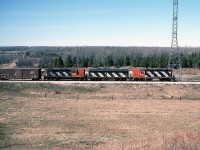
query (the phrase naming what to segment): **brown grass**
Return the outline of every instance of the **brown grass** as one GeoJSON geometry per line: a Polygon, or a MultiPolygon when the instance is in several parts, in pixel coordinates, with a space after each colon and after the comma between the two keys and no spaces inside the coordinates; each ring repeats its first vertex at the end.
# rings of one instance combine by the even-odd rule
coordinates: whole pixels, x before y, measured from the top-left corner
{"type": "MultiPolygon", "coordinates": [[[[16,94],[14,99],[0,99],[0,110],[1,114],[0,119],[0,131],[2,136],[0,138],[0,148],[5,149],[67,149],[86,150],[90,149],[99,150],[105,150],[110,149],[114,150],[151,149],[161,149],[165,150],[177,148],[178,149],[199,149],[200,141],[200,102],[198,99],[192,100],[180,100],[164,98],[155,98],[159,93],[151,92],[161,87],[148,86],[146,93],[133,93],[138,95],[140,99],[130,98],[131,90],[134,92],[135,86],[129,85],[129,89],[125,90],[123,86],[116,86],[111,94],[110,89],[107,84],[100,88],[96,85],[90,85],[99,90],[92,91],[85,94],[79,91],[80,87],[76,93],[59,89],[57,94],[56,90],[49,91],[45,91],[29,90],[20,92],[25,94],[16,94]],[[46,98],[43,96],[47,93],[46,98]]],[[[189,89],[193,89],[193,87],[181,87],[177,90],[182,90],[182,94],[189,89]]],[[[168,93],[168,87],[164,87],[161,93],[168,93]]],[[[194,97],[199,98],[197,92],[194,97]]],[[[141,86],[140,90],[145,90],[141,86]]],[[[6,97],[6,92],[3,96],[6,97]]],[[[188,90],[188,96],[190,94],[188,90]]]]}
{"type": "Polygon", "coordinates": [[[185,132],[187,133],[183,133],[177,134],[167,137],[164,136],[163,140],[162,149],[165,150],[175,150],[173,149],[180,150],[178,149],[183,150],[199,150],[200,148],[200,132],[195,133],[191,132],[185,132]]]}

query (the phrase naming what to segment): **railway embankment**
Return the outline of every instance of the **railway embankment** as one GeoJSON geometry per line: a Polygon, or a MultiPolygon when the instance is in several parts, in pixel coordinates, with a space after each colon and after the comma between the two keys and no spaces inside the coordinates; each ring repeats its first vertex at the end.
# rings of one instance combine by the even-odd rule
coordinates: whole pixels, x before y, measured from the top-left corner
{"type": "Polygon", "coordinates": [[[64,81],[54,82],[56,81],[48,82],[28,82],[22,81],[14,82],[8,81],[10,82],[0,82],[1,95],[6,95],[11,97],[20,96],[27,96],[48,97],[74,99],[80,99],[84,100],[91,99],[108,99],[115,100],[113,99],[135,100],[141,99],[146,100],[150,99],[171,100],[200,100],[200,83],[192,82],[194,83],[174,82],[168,82],[164,83],[156,82],[101,82],[70,82],[64,81]]]}

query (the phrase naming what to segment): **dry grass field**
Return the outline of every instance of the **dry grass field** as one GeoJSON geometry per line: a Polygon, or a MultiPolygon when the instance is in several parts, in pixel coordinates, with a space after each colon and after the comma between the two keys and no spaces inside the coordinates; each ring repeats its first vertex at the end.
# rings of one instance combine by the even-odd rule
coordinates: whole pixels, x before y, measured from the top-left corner
{"type": "Polygon", "coordinates": [[[167,85],[161,84],[157,85],[153,84],[142,85],[98,84],[68,84],[64,85],[24,83],[0,83],[0,149],[48,149],[87,150],[131,150],[135,149],[140,150],[147,149],[172,150],[176,149],[179,150],[183,149],[185,150],[192,149],[196,150],[200,149],[200,85],[167,85]]]}

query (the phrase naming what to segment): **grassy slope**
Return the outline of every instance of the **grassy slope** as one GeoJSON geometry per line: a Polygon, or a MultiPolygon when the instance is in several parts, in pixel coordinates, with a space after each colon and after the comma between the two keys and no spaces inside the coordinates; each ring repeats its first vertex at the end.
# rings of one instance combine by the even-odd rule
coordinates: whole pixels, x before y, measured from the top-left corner
{"type": "Polygon", "coordinates": [[[50,84],[14,84],[0,83],[1,97],[0,104],[0,110],[1,114],[0,121],[0,147],[3,149],[73,149],[81,150],[92,149],[148,149],[152,148],[167,149],[172,149],[175,147],[195,147],[199,148],[200,142],[200,123],[200,119],[199,86],[172,86],[132,85],[127,86],[123,85],[107,85],[101,84],[87,85],[76,85],[62,86],[50,84]],[[185,98],[181,101],[177,101],[177,99],[180,95],[185,98]],[[173,99],[169,96],[174,93],[173,99]],[[177,89],[175,93],[170,90],[177,89]]]}

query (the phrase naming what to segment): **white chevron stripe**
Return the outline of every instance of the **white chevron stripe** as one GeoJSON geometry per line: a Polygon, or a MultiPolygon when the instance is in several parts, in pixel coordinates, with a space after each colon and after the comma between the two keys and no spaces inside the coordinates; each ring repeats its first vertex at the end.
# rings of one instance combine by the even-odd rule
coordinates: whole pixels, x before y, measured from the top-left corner
{"type": "Polygon", "coordinates": [[[149,71],[146,72],[152,77],[156,77],[149,71]]]}
{"type": "Polygon", "coordinates": [[[108,72],[106,73],[105,73],[107,77],[111,78],[111,76],[108,72]]]}
{"type": "Polygon", "coordinates": [[[99,73],[97,74],[101,77],[103,77],[105,76],[101,73],[99,73]]]}
{"type": "Polygon", "coordinates": [[[106,77],[110,77],[112,76],[108,73],[104,73],[108,76],[106,77]]]}
{"type": "Polygon", "coordinates": [[[166,77],[169,77],[167,73],[163,71],[162,70],[162,74],[166,77]]]}
{"type": "Polygon", "coordinates": [[[155,71],[154,73],[159,77],[162,77],[159,72],[155,71]]]}
{"type": "Polygon", "coordinates": [[[113,77],[117,77],[119,76],[115,73],[111,73],[115,76],[113,77]]]}
{"type": "Polygon", "coordinates": [[[94,73],[92,73],[90,74],[94,77],[96,77],[98,76],[94,73]]]}
{"type": "Polygon", "coordinates": [[[122,77],[126,77],[123,73],[119,73],[122,77]]]}
{"type": "Polygon", "coordinates": [[[52,72],[50,72],[50,75],[54,76],[56,75],[52,72]]]}
{"type": "Polygon", "coordinates": [[[59,73],[61,72],[57,72],[55,73],[59,76],[63,76],[59,73]]]}
{"type": "Polygon", "coordinates": [[[68,77],[69,75],[68,76],[67,72],[63,72],[64,75],[68,77]]]}

